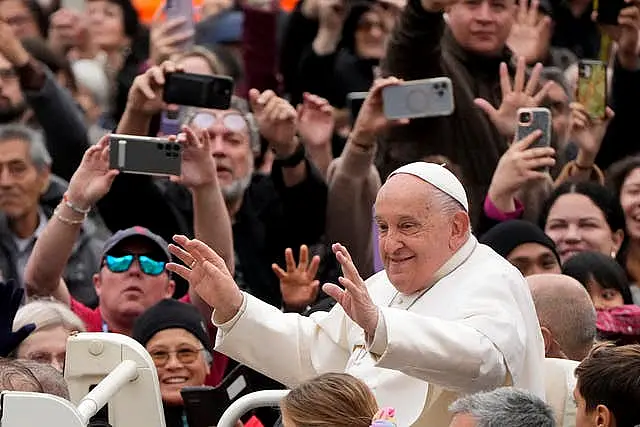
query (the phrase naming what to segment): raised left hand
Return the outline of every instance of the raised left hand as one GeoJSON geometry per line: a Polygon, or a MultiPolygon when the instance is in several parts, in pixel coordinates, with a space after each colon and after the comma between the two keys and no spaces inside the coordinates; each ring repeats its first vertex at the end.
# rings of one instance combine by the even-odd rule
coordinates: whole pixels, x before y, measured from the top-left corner
{"type": "Polygon", "coordinates": [[[303,98],[303,103],[299,105],[297,110],[298,118],[298,133],[304,145],[311,148],[323,147],[331,144],[335,124],[335,120],[332,107],[327,100],[315,95],[304,93],[303,98]]]}
{"type": "Polygon", "coordinates": [[[182,126],[182,134],[177,137],[170,137],[182,145],[182,162],[181,169],[182,173],[180,177],[171,177],[171,181],[179,183],[190,189],[196,189],[200,187],[212,184],[217,182],[216,165],[215,160],[212,154],[211,143],[209,135],[206,130],[197,133],[188,126],[182,126]]]}
{"type": "Polygon", "coordinates": [[[510,49],[518,56],[524,57],[527,63],[532,63],[543,60],[548,53],[551,37],[551,19],[547,16],[539,17],[539,0],[533,0],[530,5],[525,1],[519,1],[518,10],[515,21],[511,29],[507,42],[510,49]]]}
{"type": "Polygon", "coordinates": [[[359,274],[348,251],[343,245],[337,243],[331,246],[336,257],[342,268],[343,276],[339,277],[339,282],[344,288],[344,290],[337,285],[329,283],[323,285],[323,291],[327,294],[332,297],[340,304],[347,315],[357,324],[363,329],[367,337],[373,337],[377,326],[379,315],[379,310],[372,300],[369,294],[365,283],[359,274]]]}
{"type": "Polygon", "coordinates": [[[508,69],[505,63],[500,63],[500,80],[502,95],[502,103],[498,109],[492,106],[487,100],[480,98],[474,100],[475,104],[483,110],[502,135],[511,139],[515,133],[517,125],[517,109],[527,107],[536,107],[540,105],[550,89],[552,82],[547,82],[540,90],[536,92],[540,79],[541,72],[543,67],[539,62],[534,67],[528,81],[526,81],[526,60],[521,57],[518,59],[513,86],[510,80],[508,69]]]}
{"type": "Polygon", "coordinates": [[[296,148],[297,116],[296,110],[290,103],[276,95],[273,91],[269,90],[261,93],[255,89],[251,89],[249,93],[249,97],[251,105],[260,133],[271,145],[279,157],[286,157],[294,152],[296,148]]]}
{"type": "Polygon", "coordinates": [[[303,310],[315,301],[319,292],[319,281],[315,279],[320,263],[320,257],[316,255],[309,262],[309,248],[303,244],[300,248],[299,263],[296,265],[292,249],[288,247],[285,251],[286,272],[276,264],[272,264],[272,269],[279,279],[281,292],[285,308],[298,311],[303,310]]]}
{"type": "MultiPolygon", "coordinates": [[[[582,152],[580,157],[586,156],[592,164],[599,151],[608,126],[614,115],[613,109],[607,107],[605,112],[606,116],[605,120],[592,118],[584,106],[579,103],[575,102],[570,105],[571,110],[570,119],[570,140],[574,142],[582,152]]],[[[586,167],[591,165],[582,165],[586,167]]]]}

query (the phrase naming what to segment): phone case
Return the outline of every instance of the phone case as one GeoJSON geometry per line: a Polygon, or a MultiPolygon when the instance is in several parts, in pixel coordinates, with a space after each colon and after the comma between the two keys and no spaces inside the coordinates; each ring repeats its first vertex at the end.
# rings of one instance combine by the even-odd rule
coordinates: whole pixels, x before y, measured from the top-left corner
{"type": "Polygon", "coordinates": [[[446,77],[438,77],[429,79],[406,82],[400,85],[384,87],[382,95],[383,97],[383,108],[385,116],[389,119],[418,118],[448,116],[454,112],[454,103],[452,85],[451,80],[446,77]]]}
{"type": "Polygon", "coordinates": [[[161,115],[159,131],[161,136],[177,135],[180,131],[181,125],[181,115],[180,111],[168,111],[164,110],[161,115]]]}
{"type": "Polygon", "coordinates": [[[223,110],[229,109],[234,87],[234,80],[226,76],[214,76],[179,72],[167,74],[163,96],[164,102],[171,104],[223,110]]]}
{"type": "MultiPolygon", "coordinates": [[[[189,31],[195,31],[194,14],[192,0],[166,0],[165,8],[166,18],[168,20],[179,18],[183,18],[187,21],[175,29],[175,33],[185,33],[189,31]]],[[[184,50],[190,49],[194,44],[194,37],[191,37],[179,46],[184,50]]]]}
{"type": "Polygon", "coordinates": [[[603,119],[606,115],[607,87],[607,71],[606,66],[602,61],[588,60],[581,60],[578,65],[578,80],[576,94],[576,100],[584,106],[592,117],[603,119]]]}
{"type": "Polygon", "coordinates": [[[545,108],[522,108],[517,111],[518,117],[518,125],[516,133],[516,140],[520,141],[537,130],[542,130],[542,136],[530,146],[530,148],[541,147],[549,147],[551,144],[551,113],[549,109],[545,108]],[[522,120],[522,114],[530,114],[530,120],[522,120]]]}
{"type": "Polygon", "coordinates": [[[181,172],[182,150],[181,145],[164,138],[141,137],[137,136],[121,135],[114,134],[110,136],[109,140],[110,148],[110,167],[125,173],[129,173],[158,176],[179,176],[181,172]]]}

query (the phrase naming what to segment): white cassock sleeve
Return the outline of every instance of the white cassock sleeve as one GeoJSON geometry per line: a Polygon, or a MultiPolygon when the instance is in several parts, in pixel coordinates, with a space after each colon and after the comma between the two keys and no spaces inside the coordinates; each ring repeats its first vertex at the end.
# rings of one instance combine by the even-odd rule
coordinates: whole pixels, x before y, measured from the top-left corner
{"type": "Polygon", "coordinates": [[[377,366],[401,371],[407,375],[435,384],[452,391],[468,393],[499,387],[505,384],[507,369],[503,355],[490,339],[464,321],[448,321],[433,317],[429,317],[399,309],[383,307],[381,310],[374,338],[368,349],[377,360],[377,366]]]}
{"type": "Polygon", "coordinates": [[[308,318],[295,313],[285,313],[244,292],[244,302],[238,314],[226,324],[215,324],[218,328],[215,350],[220,352],[285,385],[291,387],[328,371],[343,372],[350,355],[348,347],[348,319],[341,307],[337,305],[329,312],[314,313],[308,318]]]}

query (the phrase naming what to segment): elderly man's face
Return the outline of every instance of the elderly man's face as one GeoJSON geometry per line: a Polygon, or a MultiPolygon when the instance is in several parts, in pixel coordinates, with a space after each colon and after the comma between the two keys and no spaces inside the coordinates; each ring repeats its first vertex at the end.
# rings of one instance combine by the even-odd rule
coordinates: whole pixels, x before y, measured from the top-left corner
{"type": "Polygon", "coordinates": [[[191,120],[190,125],[195,129],[207,130],[212,144],[212,154],[216,160],[217,174],[226,201],[234,201],[242,197],[250,182],[253,171],[254,159],[251,147],[248,123],[240,112],[235,110],[199,110],[191,120]]]}
{"type": "Polygon", "coordinates": [[[429,285],[435,273],[453,255],[450,246],[453,228],[451,218],[441,212],[440,201],[434,197],[438,190],[413,175],[401,174],[392,177],[387,181],[378,194],[375,206],[376,218],[379,235],[379,250],[389,279],[395,288],[403,294],[410,294],[420,291],[429,285]]]}
{"type": "Polygon", "coordinates": [[[456,414],[453,418],[451,422],[449,427],[476,427],[477,423],[475,419],[472,415],[468,414],[456,414]]]}

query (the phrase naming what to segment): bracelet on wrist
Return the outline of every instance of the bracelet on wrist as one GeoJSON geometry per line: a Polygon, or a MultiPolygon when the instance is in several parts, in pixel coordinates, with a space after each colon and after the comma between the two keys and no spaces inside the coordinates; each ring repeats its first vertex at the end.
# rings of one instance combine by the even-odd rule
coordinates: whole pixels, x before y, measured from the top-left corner
{"type": "Polygon", "coordinates": [[[73,211],[79,214],[87,215],[90,212],[91,208],[89,208],[83,209],[77,206],[70,201],[67,193],[66,192],[63,196],[63,201],[66,206],[73,211]]]}
{"type": "Polygon", "coordinates": [[[75,220],[66,217],[61,214],[60,211],[62,205],[58,205],[58,207],[54,210],[53,215],[53,217],[57,219],[64,224],[72,226],[79,225],[83,224],[87,216],[84,213],[82,219],[75,220]]]}

